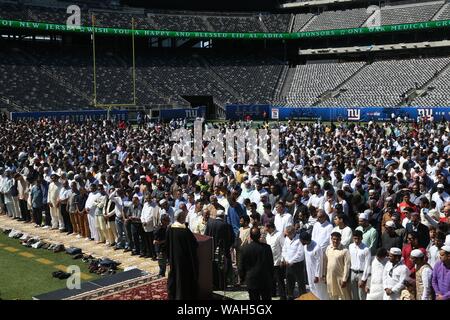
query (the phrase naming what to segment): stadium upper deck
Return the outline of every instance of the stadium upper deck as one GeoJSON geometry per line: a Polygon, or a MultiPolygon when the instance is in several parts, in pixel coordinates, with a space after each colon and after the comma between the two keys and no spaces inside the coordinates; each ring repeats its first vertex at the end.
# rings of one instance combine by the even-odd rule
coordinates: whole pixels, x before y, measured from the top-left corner
{"type": "MultiPolygon", "coordinates": [[[[243,32],[284,33],[366,27],[376,13],[367,11],[366,7],[322,11],[317,8],[311,8],[309,13],[269,13],[265,12],[249,13],[232,13],[173,11],[159,11],[125,7],[98,8],[81,4],[81,25],[90,26],[92,13],[96,16],[96,24],[100,27],[130,28],[132,17],[136,22],[136,28],[152,30],[196,31],[209,32],[243,32]]],[[[432,1],[398,5],[388,5],[380,8],[381,26],[445,20],[450,19],[450,4],[443,1],[432,1]]],[[[65,24],[69,15],[65,11],[70,3],[58,2],[51,6],[26,5],[15,2],[0,0],[0,19],[65,24]]]]}

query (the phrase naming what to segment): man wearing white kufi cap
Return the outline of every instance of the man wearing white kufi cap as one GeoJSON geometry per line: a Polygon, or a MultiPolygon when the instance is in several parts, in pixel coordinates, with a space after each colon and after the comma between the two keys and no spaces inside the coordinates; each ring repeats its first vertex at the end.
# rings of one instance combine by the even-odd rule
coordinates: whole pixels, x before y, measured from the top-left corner
{"type": "Polygon", "coordinates": [[[432,278],[432,269],[429,264],[425,260],[425,256],[423,252],[419,249],[415,249],[411,251],[410,256],[415,265],[416,275],[415,273],[416,280],[415,278],[416,286],[416,300],[431,300],[432,284],[431,282],[432,278]]]}
{"type": "Polygon", "coordinates": [[[369,213],[365,211],[365,212],[359,214],[359,226],[355,230],[359,230],[363,233],[363,237],[362,241],[370,250],[372,256],[376,256],[377,244],[378,234],[375,228],[370,225],[369,222],[369,213]]]}
{"type": "Polygon", "coordinates": [[[389,261],[387,262],[383,271],[383,285],[384,291],[383,300],[399,300],[401,292],[405,287],[405,281],[409,279],[410,271],[404,264],[401,258],[402,251],[398,248],[394,247],[389,250],[389,261]]]}
{"type": "Polygon", "coordinates": [[[432,196],[431,200],[435,202],[436,202],[436,209],[440,212],[442,212],[445,204],[446,202],[450,201],[450,195],[445,191],[445,187],[443,184],[439,183],[438,185],[437,183],[437,190],[436,192],[432,194],[432,196]]]}
{"type": "Polygon", "coordinates": [[[403,245],[403,239],[396,231],[396,226],[394,221],[390,220],[385,223],[385,230],[382,234],[381,237],[381,247],[382,247],[389,251],[392,247],[396,247],[401,248],[403,245]]]}

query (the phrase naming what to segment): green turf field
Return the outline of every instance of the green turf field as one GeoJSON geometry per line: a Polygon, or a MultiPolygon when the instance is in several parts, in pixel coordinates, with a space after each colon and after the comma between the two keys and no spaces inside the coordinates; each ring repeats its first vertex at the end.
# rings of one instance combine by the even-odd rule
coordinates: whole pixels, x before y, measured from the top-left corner
{"type": "Polygon", "coordinates": [[[4,234],[0,232],[0,299],[8,300],[15,299],[27,300],[32,299],[33,296],[61,289],[66,287],[66,280],[57,279],[52,277],[52,272],[60,270],[65,271],[67,266],[72,265],[79,265],[81,272],[81,281],[92,280],[99,278],[101,276],[94,274],[88,272],[88,264],[84,263],[80,260],[74,260],[66,252],[54,253],[48,250],[28,248],[20,244],[20,240],[9,238],[4,234]]]}

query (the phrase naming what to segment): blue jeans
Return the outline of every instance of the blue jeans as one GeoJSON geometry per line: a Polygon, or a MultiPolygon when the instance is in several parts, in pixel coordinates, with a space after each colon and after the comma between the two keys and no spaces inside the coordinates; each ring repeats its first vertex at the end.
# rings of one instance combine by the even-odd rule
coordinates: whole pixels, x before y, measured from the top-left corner
{"type": "Polygon", "coordinates": [[[116,228],[118,233],[118,240],[116,246],[118,248],[123,249],[127,247],[128,247],[128,243],[126,241],[125,232],[125,228],[123,220],[122,220],[117,217],[115,219],[116,228]]]}

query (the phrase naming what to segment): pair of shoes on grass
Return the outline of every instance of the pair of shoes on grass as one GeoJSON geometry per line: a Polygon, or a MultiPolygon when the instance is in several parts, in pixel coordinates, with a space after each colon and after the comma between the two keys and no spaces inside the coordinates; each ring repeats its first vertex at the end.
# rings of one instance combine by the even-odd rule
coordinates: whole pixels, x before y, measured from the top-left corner
{"type": "Polygon", "coordinates": [[[56,271],[52,273],[52,276],[59,279],[66,279],[70,277],[71,275],[71,274],[66,272],[60,271],[56,271]]]}

